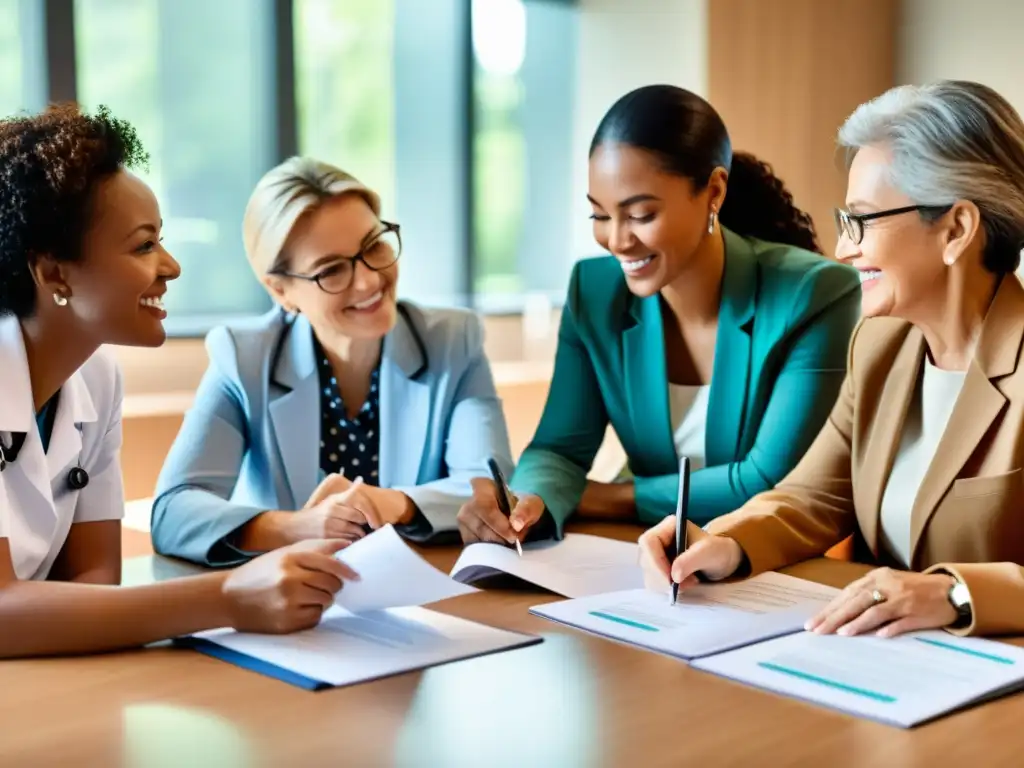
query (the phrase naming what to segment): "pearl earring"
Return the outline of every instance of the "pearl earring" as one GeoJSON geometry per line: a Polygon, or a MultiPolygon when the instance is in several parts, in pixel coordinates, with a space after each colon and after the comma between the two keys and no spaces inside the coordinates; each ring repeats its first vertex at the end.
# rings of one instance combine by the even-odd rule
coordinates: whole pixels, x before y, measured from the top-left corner
{"type": "Polygon", "coordinates": [[[59,293],[55,291],[53,294],[53,299],[55,304],[62,307],[68,305],[68,298],[59,293]]]}
{"type": "Polygon", "coordinates": [[[717,217],[716,211],[712,210],[709,216],[708,223],[708,233],[713,235],[715,222],[717,217]]]}

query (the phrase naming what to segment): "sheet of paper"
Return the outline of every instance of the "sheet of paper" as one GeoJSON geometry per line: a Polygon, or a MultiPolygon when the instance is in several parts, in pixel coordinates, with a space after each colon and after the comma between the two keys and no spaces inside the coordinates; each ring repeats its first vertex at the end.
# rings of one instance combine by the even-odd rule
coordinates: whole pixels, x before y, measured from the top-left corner
{"type": "Polygon", "coordinates": [[[804,622],[830,600],[839,591],[834,588],[776,573],[770,572],[739,582],[724,584],[705,584],[680,592],[678,602],[672,605],[667,594],[642,589],[617,592],[548,604],[531,608],[534,614],[607,637],[685,659],[692,659],[788,633],[800,631],[804,622]]]}
{"type": "Polygon", "coordinates": [[[335,606],[326,611],[320,624],[312,629],[288,635],[269,635],[240,633],[226,628],[200,633],[194,636],[278,667],[333,686],[349,685],[452,661],[538,643],[541,638],[505,631],[418,607],[399,608],[355,614],[335,606]]]}
{"type": "Polygon", "coordinates": [[[472,544],[464,549],[451,572],[453,578],[462,582],[471,583],[481,578],[502,573],[511,575],[561,595],[572,598],[642,587],[643,583],[636,544],[583,534],[568,534],[560,541],[531,542],[523,546],[524,552],[521,558],[513,548],[487,543],[472,544]]]}
{"type": "Polygon", "coordinates": [[[340,551],[336,557],[354,569],[361,577],[359,581],[346,582],[335,598],[335,604],[354,612],[366,611],[397,607],[422,605],[478,591],[473,587],[455,581],[429,564],[407,545],[391,524],[377,530],[340,551]]]}
{"type": "Polygon", "coordinates": [[[960,638],[941,631],[929,631],[888,639],[871,636],[847,637],[800,632],[693,662],[695,667],[762,688],[901,727],[910,727],[1020,686],[1024,681],[1024,648],[973,638],[960,638]]]}

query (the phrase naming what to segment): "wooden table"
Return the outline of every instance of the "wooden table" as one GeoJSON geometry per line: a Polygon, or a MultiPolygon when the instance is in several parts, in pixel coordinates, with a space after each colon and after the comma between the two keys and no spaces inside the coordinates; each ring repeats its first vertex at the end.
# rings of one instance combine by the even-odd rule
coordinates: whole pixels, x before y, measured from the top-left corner
{"type": "MultiPolygon", "coordinates": [[[[732,683],[689,668],[682,662],[584,634],[529,615],[528,607],[557,597],[521,588],[494,589],[437,604],[439,610],[497,626],[544,635],[540,645],[347,688],[311,693],[187,650],[162,647],[86,658],[3,662],[0,666],[0,766],[329,766],[671,766],[852,765],[864,766],[1019,765],[1024,761],[1024,696],[1006,698],[907,732],[732,683]]],[[[139,557],[125,562],[125,583],[139,583],[193,572],[195,567],[158,557],[139,557]]],[[[789,569],[789,573],[840,586],[864,571],[864,566],[823,558],[789,569]]],[[[439,568],[449,569],[457,554],[455,547],[420,551],[439,568]]],[[[625,526],[588,526],[579,530],[633,540],[639,531],[625,526]]]]}

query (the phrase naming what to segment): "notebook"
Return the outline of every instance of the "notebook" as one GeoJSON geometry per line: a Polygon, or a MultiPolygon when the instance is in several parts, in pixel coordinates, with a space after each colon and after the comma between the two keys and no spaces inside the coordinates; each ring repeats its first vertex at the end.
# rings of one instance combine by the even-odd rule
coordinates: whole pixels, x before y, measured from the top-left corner
{"type": "Polygon", "coordinates": [[[511,575],[560,595],[571,598],[642,587],[643,583],[636,544],[585,534],[568,534],[560,541],[546,540],[524,544],[522,557],[512,548],[492,543],[477,543],[466,546],[449,574],[453,580],[469,584],[484,578],[501,574],[511,575]]]}
{"type": "Polygon", "coordinates": [[[357,684],[447,663],[538,644],[542,638],[491,627],[420,607],[405,607],[355,613],[333,605],[325,613],[319,625],[311,629],[287,635],[268,635],[220,629],[199,633],[177,640],[176,644],[310,691],[357,684]]]}

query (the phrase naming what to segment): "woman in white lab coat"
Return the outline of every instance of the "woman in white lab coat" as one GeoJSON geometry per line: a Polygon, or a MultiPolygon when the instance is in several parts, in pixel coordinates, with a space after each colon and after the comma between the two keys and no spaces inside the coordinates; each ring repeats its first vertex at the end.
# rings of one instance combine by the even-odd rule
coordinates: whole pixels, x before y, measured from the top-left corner
{"type": "Polygon", "coordinates": [[[313,626],[352,572],[331,555],[343,544],[319,540],[274,551],[236,570],[129,588],[120,588],[120,536],[123,496],[118,454],[121,441],[121,381],[115,363],[100,349],[103,344],[157,346],[164,342],[162,296],[180,268],[160,243],[161,215],[152,191],[127,169],[146,159],[132,127],[103,110],[91,117],[68,105],[38,115],[0,121],[0,628],[0,658],[107,651],[221,626],[264,632],[285,632],[313,626]]]}

